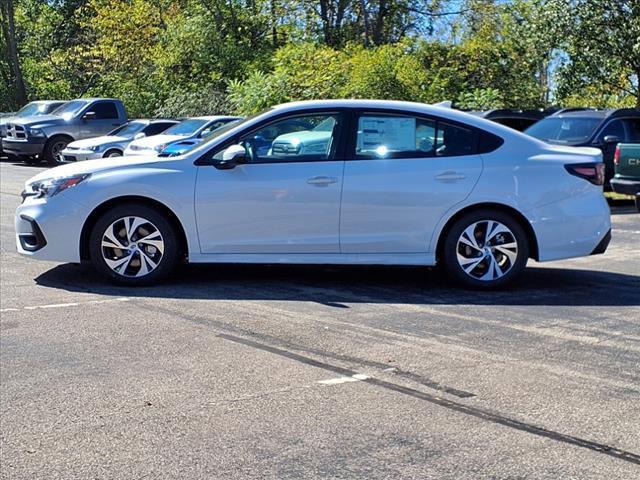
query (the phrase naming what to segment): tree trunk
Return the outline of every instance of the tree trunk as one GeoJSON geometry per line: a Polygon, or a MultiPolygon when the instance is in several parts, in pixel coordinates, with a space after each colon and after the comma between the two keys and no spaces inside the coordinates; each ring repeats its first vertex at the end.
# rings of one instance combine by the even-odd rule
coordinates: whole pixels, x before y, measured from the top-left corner
{"type": "Polygon", "coordinates": [[[14,13],[13,0],[4,0],[4,12],[6,16],[7,32],[6,38],[7,46],[7,50],[9,54],[9,62],[13,77],[13,81],[15,88],[13,96],[16,106],[19,107],[27,103],[26,91],[18,56],[15,32],[14,13]]]}

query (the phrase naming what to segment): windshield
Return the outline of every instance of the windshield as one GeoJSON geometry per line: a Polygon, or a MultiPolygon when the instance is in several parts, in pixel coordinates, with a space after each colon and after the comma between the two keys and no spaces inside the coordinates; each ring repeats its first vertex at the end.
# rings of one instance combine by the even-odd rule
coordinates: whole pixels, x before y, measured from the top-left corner
{"type": "Polygon", "coordinates": [[[141,122],[130,122],[108,133],[109,136],[118,136],[127,138],[131,138],[137,133],[144,128],[146,124],[141,122]]]}
{"type": "Polygon", "coordinates": [[[51,114],[61,116],[65,115],[68,116],[73,116],[78,113],[81,109],[87,105],[87,102],[82,100],[73,100],[62,105],[56,109],[51,114]]]}
{"type": "Polygon", "coordinates": [[[19,110],[15,115],[17,117],[24,117],[42,115],[48,113],[49,105],[35,102],[31,102],[19,110]]]}
{"type": "Polygon", "coordinates": [[[538,139],[552,143],[573,144],[578,144],[586,142],[592,135],[601,122],[601,118],[575,117],[562,118],[560,117],[542,119],[524,131],[525,133],[538,139]]]}
{"type": "Polygon", "coordinates": [[[186,120],[168,129],[164,133],[165,135],[169,135],[188,136],[192,135],[209,121],[205,120],[199,119],[189,119],[191,120],[186,120]]]}

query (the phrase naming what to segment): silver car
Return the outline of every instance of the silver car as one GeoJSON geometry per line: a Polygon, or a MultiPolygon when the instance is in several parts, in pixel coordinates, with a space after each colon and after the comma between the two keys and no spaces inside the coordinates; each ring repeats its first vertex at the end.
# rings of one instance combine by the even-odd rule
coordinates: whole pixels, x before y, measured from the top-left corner
{"type": "Polygon", "coordinates": [[[151,120],[141,119],[139,120],[133,120],[110,132],[106,135],[77,141],[70,143],[62,152],[62,157],[65,162],[81,161],[101,158],[122,156],[128,145],[134,140],[157,135],[163,132],[172,126],[180,123],[175,120],[151,120]]]}

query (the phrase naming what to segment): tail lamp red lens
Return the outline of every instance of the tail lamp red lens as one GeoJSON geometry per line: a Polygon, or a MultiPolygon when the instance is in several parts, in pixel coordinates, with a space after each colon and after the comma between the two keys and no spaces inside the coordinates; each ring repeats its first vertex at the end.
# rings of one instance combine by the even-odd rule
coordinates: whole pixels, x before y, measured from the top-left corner
{"type": "Polygon", "coordinates": [[[614,164],[617,165],[619,164],[620,156],[620,146],[616,147],[614,158],[614,164]]]}
{"type": "Polygon", "coordinates": [[[565,169],[571,174],[584,179],[595,185],[601,186],[604,185],[605,177],[605,167],[604,163],[588,163],[584,164],[571,164],[565,165],[565,169]]]}

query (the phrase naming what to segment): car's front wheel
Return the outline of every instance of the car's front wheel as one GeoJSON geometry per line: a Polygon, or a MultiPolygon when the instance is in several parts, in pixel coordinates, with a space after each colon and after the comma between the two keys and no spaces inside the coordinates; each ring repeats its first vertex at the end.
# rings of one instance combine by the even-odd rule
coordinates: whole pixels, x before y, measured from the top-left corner
{"type": "Polygon", "coordinates": [[[529,256],[529,243],[524,230],[517,220],[509,214],[500,211],[487,209],[466,213],[456,220],[449,230],[444,241],[440,260],[449,276],[459,283],[469,287],[487,289],[500,287],[510,282],[524,270],[529,256]]]}
{"type": "Polygon", "coordinates": [[[89,240],[89,250],[92,263],[98,271],[116,283],[127,285],[144,285],[156,282],[167,276],[174,269],[178,255],[177,237],[173,226],[164,214],[153,208],[144,205],[124,204],[111,209],[101,216],[93,227],[89,240]]]}

